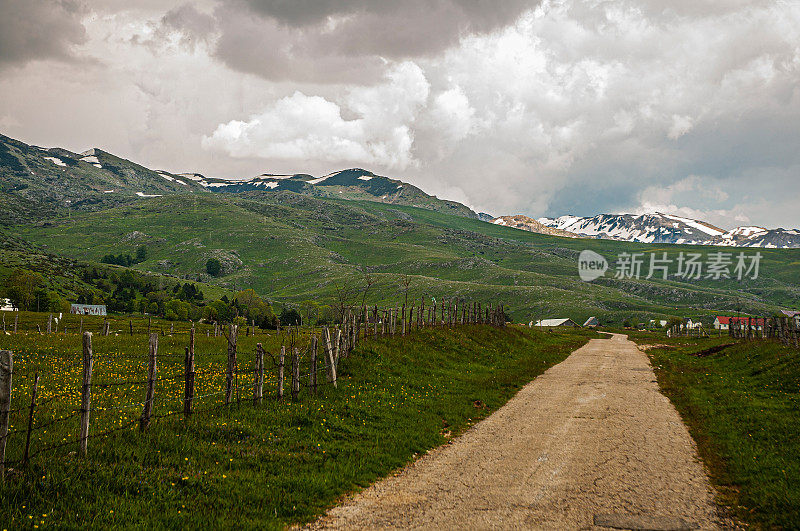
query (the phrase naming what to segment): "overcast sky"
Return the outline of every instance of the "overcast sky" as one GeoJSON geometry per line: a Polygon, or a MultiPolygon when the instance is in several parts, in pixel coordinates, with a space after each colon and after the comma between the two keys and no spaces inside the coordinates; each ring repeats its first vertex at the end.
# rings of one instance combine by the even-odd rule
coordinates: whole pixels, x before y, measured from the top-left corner
{"type": "Polygon", "coordinates": [[[521,213],[534,216],[659,210],[701,218],[726,228],[747,224],[800,228],[800,0],[546,1],[500,0],[246,0],[178,2],[167,0],[0,0],[0,132],[25,142],[80,151],[96,146],[154,168],[224,177],[293,172],[318,174],[358,166],[414,183],[426,191],[496,215],[521,213]]]}

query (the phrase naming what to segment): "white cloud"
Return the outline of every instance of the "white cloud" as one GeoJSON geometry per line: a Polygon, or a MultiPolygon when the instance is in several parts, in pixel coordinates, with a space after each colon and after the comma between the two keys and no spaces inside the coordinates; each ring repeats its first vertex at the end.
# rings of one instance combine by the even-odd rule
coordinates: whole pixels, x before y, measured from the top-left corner
{"type": "Polygon", "coordinates": [[[403,169],[415,163],[412,152],[413,136],[411,126],[428,96],[429,86],[421,69],[413,62],[403,62],[388,72],[385,83],[374,87],[359,87],[352,89],[344,99],[347,111],[356,115],[354,119],[344,119],[341,105],[319,96],[309,96],[301,92],[282,98],[257,115],[252,116],[246,121],[232,121],[220,124],[212,134],[203,138],[203,148],[222,151],[233,157],[258,157],[266,159],[316,160],[379,165],[389,168],[403,169]]]}

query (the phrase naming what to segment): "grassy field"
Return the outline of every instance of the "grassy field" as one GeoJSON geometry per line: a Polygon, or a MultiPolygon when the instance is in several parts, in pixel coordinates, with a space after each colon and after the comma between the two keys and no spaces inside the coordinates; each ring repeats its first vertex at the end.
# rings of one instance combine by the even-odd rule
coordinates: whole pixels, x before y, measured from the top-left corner
{"type": "Polygon", "coordinates": [[[762,315],[793,305],[800,293],[800,250],[760,250],[764,256],[758,281],[702,280],[688,282],[605,278],[590,284],[578,280],[576,259],[581,249],[593,249],[612,260],[621,252],[687,252],[708,252],[720,250],[695,246],[655,245],[601,240],[552,237],[419,208],[363,201],[325,200],[288,193],[249,193],[234,195],[177,196],[156,198],[99,212],[76,214],[70,218],[13,227],[8,232],[68,257],[97,261],[107,253],[132,253],[140,244],[148,247],[148,259],[135,268],[212,283],[233,290],[251,287],[262,296],[295,304],[309,299],[331,305],[339,288],[356,300],[365,286],[363,271],[369,271],[374,281],[367,300],[379,304],[405,296],[401,275],[410,274],[409,297],[459,297],[506,303],[516,321],[568,316],[580,322],[595,315],[604,323],[681,316],[706,316],[737,309],[762,315]],[[217,279],[205,275],[204,262],[214,255],[229,265],[228,273],[217,279]]]}
{"type": "MultiPolygon", "coordinates": [[[[265,389],[271,395],[260,405],[251,404],[249,380],[242,382],[242,404],[219,408],[223,396],[213,395],[197,402],[200,413],[185,421],[180,413],[182,357],[187,338],[182,334],[160,337],[155,415],[173,415],[155,419],[148,433],[140,435],[136,425],[144,388],[146,340],[145,335],[97,337],[91,434],[122,428],[106,437],[89,440],[89,460],[74,457],[77,417],[80,392],[79,336],[24,334],[4,336],[2,347],[17,352],[13,409],[28,401],[32,370],[42,371],[40,404],[31,452],[62,441],[67,446],[34,456],[26,471],[9,473],[0,497],[2,528],[39,527],[262,527],[277,528],[289,523],[309,521],[347,492],[363,487],[469,427],[508,400],[521,386],[583,344],[593,332],[573,331],[547,333],[512,327],[473,326],[415,331],[405,338],[380,338],[364,342],[340,366],[339,389],[324,385],[315,399],[302,390],[300,402],[274,401],[275,370],[268,362],[265,389]],[[132,382],[122,385],[104,386],[113,382],[132,382]]],[[[219,393],[224,385],[224,338],[197,337],[197,394],[219,393]]],[[[239,364],[243,369],[252,367],[254,342],[259,341],[273,354],[283,338],[273,334],[239,338],[239,364]]],[[[24,436],[20,432],[9,437],[9,459],[19,459],[24,436]]],[[[11,416],[14,432],[26,423],[24,411],[11,416]]]]}
{"type": "Polygon", "coordinates": [[[660,345],[648,351],[661,388],[677,408],[687,425],[710,472],[712,482],[717,486],[720,502],[730,507],[738,518],[759,528],[800,529],[800,394],[800,352],[771,341],[735,341],[727,337],[704,339],[668,339],[647,333],[633,332],[630,337],[641,344],[660,345]]]}

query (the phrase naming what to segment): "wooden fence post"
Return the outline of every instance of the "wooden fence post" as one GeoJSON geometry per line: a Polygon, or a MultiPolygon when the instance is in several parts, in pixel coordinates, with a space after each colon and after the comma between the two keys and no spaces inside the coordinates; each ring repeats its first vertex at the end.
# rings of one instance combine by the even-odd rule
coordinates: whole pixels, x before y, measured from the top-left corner
{"type": "MultiPolygon", "coordinates": [[[[234,377],[238,380],[237,367],[237,357],[236,346],[238,331],[238,327],[232,323],[229,327],[228,346],[228,358],[226,378],[226,390],[225,397],[227,406],[232,401],[234,386],[234,377]]],[[[236,386],[238,392],[238,382],[236,386]]]]}
{"type": "Polygon", "coordinates": [[[23,458],[23,465],[27,464],[29,458],[30,442],[34,419],[34,412],[36,404],[36,399],[38,391],[38,386],[40,377],[37,371],[34,377],[34,381],[31,394],[31,399],[29,409],[29,414],[25,444],[23,458]]]}
{"type": "Polygon", "coordinates": [[[158,345],[158,333],[151,333],[149,341],[148,376],[142,415],[140,419],[140,431],[145,432],[149,427],[153,409],[154,393],[157,366],[156,361],[158,345]]]}
{"type": "Polygon", "coordinates": [[[285,346],[281,346],[280,355],[279,354],[278,372],[277,395],[278,400],[283,399],[284,389],[284,376],[285,354],[285,346]]]}
{"type": "MultiPolygon", "coordinates": [[[[310,379],[309,383],[313,394],[316,395],[317,391],[317,336],[313,335],[312,337],[310,355],[310,379]]],[[[351,329],[351,335],[352,333],[352,327],[351,329]]]]}
{"type": "Polygon", "coordinates": [[[260,403],[262,399],[263,395],[264,371],[264,351],[261,343],[257,343],[256,348],[256,367],[255,374],[254,397],[254,403],[260,403]]]}
{"type": "Polygon", "coordinates": [[[17,312],[15,312],[14,328],[14,332],[16,335],[18,328],[18,319],[19,315],[18,310],[17,312]]]}
{"type": "Polygon", "coordinates": [[[79,454],[86,457],[88,450],[88,437],[90,416],[91,394],[91,383],[93,363],[92,340],[92,333],[87,331],[83,333],[83,373],[82,390],[80,423],[79,446],[79,454]]]}
{"type": "Polygon", "coordinates": [[[333,355],[333,348],[331,344],[331,340],[330,333],[327,327],[323,329],[323,340],[325,344],[326,356],[326,364],[328,381],[337,387],[336,364],[333,355]]]}
{"type": "Polygon", "coordinates": [[[340,355],[340,346],[342,335],[341,329],[336,329],[336,337],[335,341],[333,345],[333,355],[334,365],[338,368],[338,364],[340,355]]]}
{"type": "Polygon", "coordinates": [[[191,327],[189,334],[189,344],[186,348],[185,363],[185,379],[184,402],[184,417],[187,418],[192,414],[195,384],[195,328],[191,327]]]}
{"type": "Polygon", "coordinates": [[[291,391],[292,395],[293,402],[298,400],[300,386],[299,361],[299,351],[297,347],[293,348],[292,361],[292,387],[291,391]]]}
{"type": "Polygon", "coordinates": [[[0,482],[4,482],[5,470],[5,458],[10,410],[12,387],[13,363],[13,352],[3,349],[0,353],[0,482]]]}

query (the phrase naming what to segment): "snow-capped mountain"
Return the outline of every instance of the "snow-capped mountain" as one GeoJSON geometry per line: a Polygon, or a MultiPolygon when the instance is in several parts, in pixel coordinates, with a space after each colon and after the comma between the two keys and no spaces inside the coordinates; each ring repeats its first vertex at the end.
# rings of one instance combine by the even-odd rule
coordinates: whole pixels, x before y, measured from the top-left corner
{"type": "Polygon", "coordinates": [[[563,216],[556,218],[538,218],[538,222],[546,226],[589,237],[641,242],[646,243],[662,243],[733,246],[737,247],[800,248],[800,230],[768,229],[761,227],[745,226],[726,231],[709,223],[680,216],[660,213],[638,215],[626,214],[602,214],[591,217],[563,216]]]}
{"type": "Polygon", "coordinates": [[[570,237],[574,238],[579,237],[578,235],[558,228],[547,226],[529,217],[522,215],[517,215],[513,216],[503,216],[496,218],[491,221],[493,224],[515,228],[543,234],[566,237],[570,237]]]}

